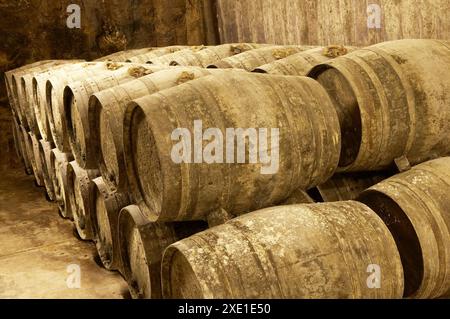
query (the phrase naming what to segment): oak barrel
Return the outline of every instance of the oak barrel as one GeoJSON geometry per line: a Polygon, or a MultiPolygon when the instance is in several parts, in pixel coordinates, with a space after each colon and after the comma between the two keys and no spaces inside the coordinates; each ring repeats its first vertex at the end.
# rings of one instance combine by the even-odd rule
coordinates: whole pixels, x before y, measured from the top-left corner
{"type": "Polygon", "coordinates": [[[67,83],[63,95],[64,111],[71,150],[76,160],[81,167],[85,169],[97,169],[97,164],[95,155],[98,151],[92,142],[92,138],[90,130],[89,105],[89,99],[92,94],[111,87],[119,85],[151,73],[162,70],[165,67],[135,64],[122,64],[100,72],[95,76],[75,82],[67,83]]]}
{"type": "Polygon", "coordinates": [[[225,224],[202,232],[180,241],[167,248],[164,254],[162,267],[163,298],[209,299],[236,298],[324,299],[401,298],[403,293],[403,274],[401,261],[394,239],[383,222],[369,207],[357,202],[349,201],[336,203],[281,206],[262,210],[239,217],[225,224]],[[380,270],[377,276],[372,269],[380,270]]]}
{"type": "Polygon", "coordinates": [[[436,40],[400,40],[379,44],[358,50],[315,67],[309,75],[318,80],[327,90],[334,102],[339,115],[342,133],[342,152],[339,166],[341,171],[359,171],[378,170],[391,167],[396,159],[405,156],[412,165],[450,153],[450,100],[450,78],[447,71],[450,67],[450,43],[436,40]]]}
{"type": "Polygon", "coordinates": [[[229,57],[223,59],[219,61],[208,66],[208,68],[234,68],[243,69],[250,72],[251,71],[258,67],[277,60],[285,58],[288,56],[307,50],[314,48],[313,46],[268,46],[248,51],[229,57]]]}
{"type": "Polygon", "coordinates": [[[195,233],[206,229],[206,224],[199,222],[167,223],[154,223],[149,221],[136,205],[131,205],[122,209],[119,216],[119,234],[120,250],[122,262],[121,272],[128,284],[131,295],[135,299],[139,298],[158,299],[162,297],[161,292],[161,262],[163,254],[165,248],[174,243],[195,233]]]}
{"type": "Polygon", "coordinates": [[[405,297],[414,298],[437,298],[450,295],[450,157],[446,157],[427,162],[416,166],[410,170],[379,183],[363,193],[358,199],[372,208],[384,221],[392,233],[399,249],[405,274],[405,297]]]}
{"type": "Polygon", "coordinates": [[[69,162],[67,169],[67,184],[69,188],[69,194],[74,223],[78,234],[82,240],[94,240],[96,235],[94,232],[93,220],[95,212],[94,201],[95,185],[92,180],[99,176],[98,170],[86,170],[80,167],[76,161],[69,162]]]}
{"type": "Polygon", "coordinates": [[[287,57],[261,66],[253,70],[253,72],[262,73],[281,75],[291,75],[304,76],[308,74],[314,66],[334,58],[345,55],[356,48],[352,47],[333,45],[335,46],[320,47],[294,54],[287,57]]]}
{"type": "Polygon", "coordinates": [[[163,70],[114,87],[92,94],[89,101],[89,112],[91,139],[92,148],[98,150],[93,153],[95,162],[100,171],[105,182],[111,190],[127,191],[127,181],[124,154],[123,153],[123,125],[124,115],[127,105],[131,100],[155,93],[162,90],[167,89],[197,78],[211,74],[211,71],[206,69],[186,67],[173,67],[166,70],[163,70]]]}
{"type": "Polygon", "coordinates": [[[93,198],[94,202],[93,224],[95,237],[96,248],[102,263],[106,269],[111,270],[119,269],[120,265],[120,252],[118,238],[119,227],[118,223],[120,210],[124,207],[130,204],[128,194],[124,193],[112,192],[104,182],[102,177],[98,177],[92,181],[95,185],[94,194],[93,198]]]}
{"type": "MultiPolygon", "coordinates": [[[[297,189],[307,189],[318,185],[329,179],[335,171],[340,151],[340,140],[339,127],[334,107],[325,91],[317,82],[306,77],[273,76],[243,72],[226,72],[197,79],[143,98],[134,100],[127,108],[124,124],[124,153],[132,200],[153,220],[172,221],[205,219],[209,213],[221,209],[235,215],[270,206],[286,199],[297,189]],[[183,135],[179,143],[171,139],[173,132],[194,132],[195,124],[201,119],[203,129],[216,128],[225,133],[227,128],[258,129],[263,137],[259,153],[273,149],[271,159],[255,160],[255,156],[242,158],[206,158],[211,162],[194,163],[193,157],[174,160],[173,156],[178,154],[180,145],[184,146],[188,138],[183,135]]],[[[237,140],[243,143],[238,134],[230,138],[230,145],[237,140]]],[[[224,153],[210,151],[214,156],[224,153]]]]}

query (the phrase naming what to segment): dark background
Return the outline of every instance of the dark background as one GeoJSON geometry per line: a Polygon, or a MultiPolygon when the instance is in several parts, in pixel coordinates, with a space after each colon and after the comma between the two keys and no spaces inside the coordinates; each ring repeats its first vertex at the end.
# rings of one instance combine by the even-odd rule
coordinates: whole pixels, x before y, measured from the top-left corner
{"type": "Polygon", "coordinates": [[[165,46],[177,44],[217,44],[217,26],[207,27],[206,23],[215,23],[215,1],[209,0],[9,0],[0,0],[0,169],[18,165],[15,153],[11,130],[10,113],[4,80],[4,72],[32,62],[47,59],[69,59],[73,58],[91,60],[121,50],[157,46],[165,46]],[[66,8],[71,4],[78,4],[81,9],[81,29],[69,29],[66,24],[69,14],[66,8]]]}

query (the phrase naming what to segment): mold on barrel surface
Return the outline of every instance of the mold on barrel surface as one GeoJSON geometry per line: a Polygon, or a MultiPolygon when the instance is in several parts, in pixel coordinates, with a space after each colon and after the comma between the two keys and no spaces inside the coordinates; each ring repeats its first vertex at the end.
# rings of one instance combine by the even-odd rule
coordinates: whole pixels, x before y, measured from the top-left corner
{"type": "Polygon", "coordinates": [[[187,238],[172,245],[165,251],[162,268],[163,296],[167,298],[401,298],[403,294],[403,272],[399,254],[392,235],[379,217],[369,208],[362,203],[351,202],[284,206],[269,208],[239,217],[223,225],[215,227],[187,238]],[[381,289],[371,289],[368,284],[368,269],[371,265],[378,265],[382,270],[381,289]]]}
{"type": "Polygon", "coordinates": [[[120,269],[121,265],[120,258],[120,251],[118,239],[119,223],[119,214],[121,209],[129,204],[128,194],[112,191],[108,189],[102,177],[99,177],[93,180],[95,187],[93,197],[93,210],[92,219],[94,239],[98,253],[102,263],[106,269],[111,270],[120,269]]]}
{"type": "Polygon", "coordinates": [[[192,66],[207,67],[207,66],[225,58],[248,51],[259,48],[266,45],[251,43],[234,43],[230,44],[226,44],[215,46],[206,47],[201,50],[195,51],[188,54],[181,55],[173,57],[170,62],[170,65],[185,66],[192,66]]]}
{"type": "Polygon", "coordinates": [[[205,229],[208,226],[203,222],[164,223],[156,222],[151,222],[141,211],[136,205],[131,205],[122,209],[119,216],[119,235],[121,263],[120,271],[128,284],[132,298],[149,298],[158,299],[162,297],[161,288],[161,263],[164,249],[175,242],[205,229]]]}
{"type": "Polygon", "coordinates": [[[447,106],[450,102],[450,81],[446,70],[450,67],[450,53],[448,42],[435,40],[400,40],[379,44],[358,50],[315,67],[309,75],[319,81],[329,93],[336,107],[341,125],[343,144],[340,162],[340,171],[356,171],[379,170],[393,166],[394,160],[404,156],[414,165],[450,153],[450,137],[447,133],[450,129],[450,112],[447,106]]]}
{"type": "Polygon", "coordinates": [[[68,170],[69,162],[73,160],[73,158],[71,154],[61,152],[55,148],[50,155],[50,164],[51,162],[50,170],[51,174],[54,174],[53,185],[55,196],[55,201],[57,202],[60,215],[64,218],[73,219],[72,205],[69,190],[67,168],[68,170]]]}
{"type": "Polygon", "coordinates": [[[167,67],[167,69],[155,72],[93,94],[90,98],[89,103],[89,113],[90,129],[92,138],[90,142],[94,144],[93,147],[100,150],[97,154],[96,161],[105,182],[111,190],[127,191],[127,180],[125,162],[123,151],[123,120],[125,111],[129,102],[137,98],[152,94],[165,89],[173,87],[191,80],[211,74],[212,71],[200,68],[184,67],[167,67]]]}
{"type": "Polygon", "coordinates": [[[95,212],[95,203],[93,199],[94,195],[94,189],[95,185],[92,180],[99,176],[98,170],[86,170],[81,168],[75,160],[69,163],[67,170],[67,184],[69,189],[68,192],[70,199],[74,221],[77,231],[81,239],[86,240],[93,240],[96,234],[94,233],[95,229],[93,225],[93,215],[95,212]]]}
{"type": "MultiPolygon", "coordinates": [[[[203,77],[134,101],[129,105],[125,115],[124,136],[126,164],[132,198],[143,211],[154,220],[174,221],[205,219],[208,214],[221,208],[230,213],[236,215],[276,204],[286,199],[297,189],[306,189],[322,183],[332,176],[337,166],[340,148],[340,138],[338,121],[335,110],[327,94],[317,82],[305,77],[284,77],[242,72],[229,72],[203,77]],[[267,146],[267,150],[279,150],[279,169],[272,174],[261,174],[264,163],[251,163],[246,159],[245,165],[231,165],[224,163],[203,164],[175,163],[171,157],[174,142],[169,140],[175,128],[185,128],[193,133],[195,120],[202,120],[204,128],[217,128],[223,132],[228,128],[266,128],[270,133],[270,128],[279,128],[279,145],[267,146]]],[[[266,139],[272,140],[268,133],[266,139]]]]}
{"type": "Polygon", "coordinates": [[[253,70],[253,72],[262,73],[281,75],[291,75],[304,76],[308,74],[314,66],[327,61],[333,58],[337,58],[355,50],[355,47],[332,45],[334,46],[323,47],[319,47],[291,55],[287,57],[261,66],[253,70]]]}
{"type": "Polygon", "coordinates": [[[446,157],[420,164],[408,171],[381,182],[362,193],[358,200],[367,204],[383,219],[393,235],[398,247],[403,263],[405,278],[405,297],[416,298],[437,298],[450,295],[450,273],[449,269],[450,251],[450,202],[448,194],[450,194],[450,158],[446,157]]]}
{"type": "Polygon", "coordinates": [[[106,63],[106,68],[94,76],[78,81],[72,81],[67,83],[63,93],[63,101],[70,146],[75,158],[81,167],[85,169],[93,169],[97,168],[96,157],[98,150],[95,148],[96,144],[92,142],[92,134],[90,129],[89,108],[89,99],[92,94],[108,88],[113,87],[142,76],[161,70],[162,67],[136,64],[116,63],[106,63]],[[143,72],[135,72],[137,68],[143,72]]]}
{"type": "Polygon", "coordinates": [[[228,57],[208,66],[208,68],[230,68],[243,69],[250,72],[256,68],[271,62],[282,59],[294,54],[314,48],[313,46],[300,46],[291,45],[289,46],[267,46],[251,50],[235,55],[228,57]]]}

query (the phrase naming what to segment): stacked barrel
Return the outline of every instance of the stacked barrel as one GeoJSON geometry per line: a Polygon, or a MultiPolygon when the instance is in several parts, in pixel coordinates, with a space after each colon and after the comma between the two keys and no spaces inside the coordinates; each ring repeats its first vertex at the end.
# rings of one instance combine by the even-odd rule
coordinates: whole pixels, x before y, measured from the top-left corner
{"type": "Polygon", "coordinates": [[[121,52],[92,62],[76,61],[44,61],[6,72],[6,83],[14,117],[14,134],[18,151],[28,174],[34,174],[37,185],[45,187],[49,200],[57,202],[61,217],[72,219],[80,239],[94,241],[104,268],[119,271],[127,282],[132,296],[138,298],[437,298],[450,295],[450,198],[450,107],[450,43],[436,40],[400,40],[363,48],[338,46],[320,47],[242,43],[213,46],[151,48],[121,52]],[[225,140],[229,128],[240,129],[241,145],[250,153],[241,154],[225,140]],[[254,143],[254,136],[270,141],[254,143]]]}

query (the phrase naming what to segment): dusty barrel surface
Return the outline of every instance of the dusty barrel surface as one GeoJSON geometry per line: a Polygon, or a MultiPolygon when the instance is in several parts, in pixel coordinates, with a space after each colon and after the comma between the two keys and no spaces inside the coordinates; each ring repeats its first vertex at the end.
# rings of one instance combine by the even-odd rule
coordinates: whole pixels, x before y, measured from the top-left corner
{"type": "Polygon", "coordinates": [[[92,148],[98,151],[92,154],[95,158],[95,162],[100,171],[105,182],[111,190],[116,190],[123,191],[127,190],[127,180],[125,162],[123,151],[123,123],[124,115],[127,105],[131,100],[155,93],[162,90],[167,89],[197,78],[211,74],[210,70],[186,67],[176,67],[166,70],[160,71],[120,85],[96,93],[91,96],[89,103],[89,115],[92,148]]]}
{"type": "Polygon", "coordinates": [[[260,66],[286,57],[315,47],[310,46],[269,46],[261,48],[252,50],[235,55],[221,60],[215,63],[208,66],[208,68],[232,68],[243,69],[247,71],[252,71],[256,68],[260,66]]]}
{"type": "Polygon", "coordinates": [[[366,172],[362,173],[357,173],[337,174],[332,178],[326,182],[318,186],[314,189],[308,190],[308,193],[318,202],[329,202],[353,200],[359,196],[363,191],[387,178],[391,177],[394,174],[390,172],[366,172]]]}
{"type": "Polygon", "coordinates": [[[146,63],[158,65],[163,65],[168,66],[175,60],[173,59],[182,58],[187,58],[191,57],[194,53],[200,52],[209,47],[203,46],[192,46],[173,53],[150,59],[146,62],[146,63]]]}
{"type": "Polygon", "coordinates": [[[48,73],[52,70],[57,69],[61,67],[74,65],[80,62],[83,62],[83,60],[63,60],[57,61],[57,60],[50,64],[44,66],[46,67],[40,67],[32,72],[27,72],[23,74],[19,75],[18,79],[20,82],[22,95],[21,100],[26,107],[22,108],[31,132],[38,136],[41,135],[36,114],[36,109],[37,107],[35,98],[34,100],[33,81],[34,77],[43,73],[48,73]]]}
{"type": "Polygon", "coordinates": [[[50,155],[51,165],[49,169],[49,174],[54,174],[52,178],[53,180],[53,185],[55,196],[55,201],[57,202],[60,215],[64,218],[73,219],[72,206],[70,196],[70,188],[68,184],[68,170],[69,162],[73,160],[73,156],[69,153],[64,153],[60,152],[56,147],[50,155]]]}
{"type": "Polygon", "coordinates": [[[287,57],[261,66],[253,70],[253,72],[281,75],[292,75],[303,76],[308,74],[314,66],[334,58],[345,55],[355,49],[354,47],[336,46],[329,46],[327,47],[321,47],[294,54],[287,57]]]}
{"type": "Polygon", "coordinates": [[[164,253],[162,268],[163,298],[312,298],[401,298],[403,293],[403,273],[399,254],[393,238],[381,219],[370,209],[361,203],[351,201],[336,203],[283,206],[265,209],[239,217],[225,224],[202,232],[171,245],[164,253]],[[378,265],[383,275],[378,278],[379,289],[373,289],[374,282],[369,280],[371,265],[378,265]]]}
{"type": "Polygon", "coordinates": [[[92,180],[99,176],[98,170],[86,170],[80,167],[76,161],[69,162],[67,169],[67,184],[70,190],[68,190],[73,218],[78,234],[82,240],[91,240],[95,239],[95,230],[93,224],[93,214],[95,214],[94,198],[95,186],[92,180]]]}
{"type": "Polygon", "coordinates": [[[80,81],[88,78],[92,78],[108,70],[115,69],[124,64],[112,62],[88,62],[78,64],[74,67],[70,66],[69,69],[61,68],[52,71],[50,75],[46,80],[45,85],[45,102],[46,112],[53,140],[58,149],[63,152],[71,152],[68,136],[67,129],[66,117],[63,100],[64,96],[64,90],[67,84],[80,81]]]}
{"type": "Polygon", "coordinates": [[[122,262],[121,272],[128,284],[130,292],[133,298],[148,298],[158,299],[162,297],[161,292],[161,262],[164,249],[177,241],[187,237],[206,228],[206,224],[199,222],[169,223],[156,223],[150,222],[137,206],[131,205],[122,209],[119,216],[119,233],[120,251],[122,262]]]}
{"type": "Polygon", "coordinates": [[[363,193],[358,199],[372,208],[384,221],[395,238],[402,259],[405,276],[405,297],[416,298],[436,298],[450,295],[450,216],[450,157],[430,161],[416,166],[410,170],[379,183],[363,193]]]}
{"type": "Polygon", "coordinates": [[[152,50],[148,52],[144,52],[138,55],[133,56],[129,57],[125,60],[123,60],[127,62],[138,63],[148,63],[149,60],[153,59],[179,51],[188,48],[188,46],[169,46],[167,47],[161,47],[155,48],[152,50]]]}
{"type": "MultiPolygon", "coordinates": [[[[57,200],[57,188],[59,188],[58,182],[56,174],[57,166],[62,159],[65,159],[71,156],[71,154],[66,154],[62,153],[58,150],[55,148],[53,148],[50,153],[50,160],[48,168],[48,172],[53,184],[53,188],[55,192],[55,200],[57,200]]],[[[69,163],[72,159],[70,157],[69,163]]],[[[59,194],[59,189],[58,192],[59,194]]]]}
{"type": "Polygon", "coordinates": [[[15,119],[13,119],[11,123],[11,128],[13,135],[15,151],[16,151],[16,156],[20,159],[23,164],[24,162],[23,153],[23,149],[21,137],[19,131],[19,127],[15,119]]]}
{"type": "Polygon", "coordinates": [[[24,148],[26,156],[25,157],[28,161],[29,167],[31,168],[30,173],[30,175],[35,174],[36,166],[33,149],[33,144],[30,136],[26,129],[21,126],[21,128],[24,144],[24,148]]]}
{"type": "Polygon", "coordinates": [[[25,171],[27,175],[31,175],[32,173],[32,168],[28,155],[26,147],[26,143],[24,139],[24,133],[23,135],[24,130],[21,125],[17,123],[17,121],[13,119],[13,130],[15,138],[16,144],[16,150],[20,153],[20,157],[23,162],[25,169],[25,171]]]}
{"type": "Polygon", "coordinates": [[[448,106],[450,102],[450,80],[447,71],[450,67],[450,46],[443,41],[431,40],[401,40],[379,44],[353,52],[317,66],[310,72],[310,76],[318,80],[327,90],[334,102],[340,119],[342,134],[342,152],[340,162],[340,171],[349,171],[377,170],[392,166],[395,159],[405,156],[412,165],[450,153],[450,110],[448,106]]]}
{"type": "Polygon", "coordinates": [[[288,198],[297,188],[306,189],[323,183],[334,173],[338,160],[340,148],[340,136],[337,116],[331,101],[322,87],[315,81],[305,77],[272,76],[243,72],[226,72],[197,79],[143,98],[137,99],[127,107],[124,123],[124,152],[131,195],[133,200],[150,218],[165,221],[196,220],[205,218],[211,212],[221,209],[235,215],[270,206],[288,198]],[[259,146],[259,152],[244,146],[247,136],[253,146],[259,146]],[[215,133],[200,142],[201,133],[208,130],[215,133]],[[197,139],[197,147],[192,147],[192,136],[197,139]],[[215,138],[219,143],[204,145],[215,138]]]}
{"type": "Polygon", "coordinates": [[[28,129],[35,134],[38,133],[35,129],[34,114],[34,108],[33,101],[29,98],[31,95],[31,80],[34,75],[45,71],[60,65],[69,64],[73,62],[69,60],[51,60],[47,62],[39,65],[32,68],[28,68],[18,72],[13,73],[12,77],[12,81],[13,91],[17,99],[19,112],[19,117],[24,126],[28,129]]]}
{"type": "Polygon", "coordinates": [[[118,227],[120,209],[130,204],[128,194],[124,193],[112,192],[109,190],[104,182],[102,177],[98,177],[92,181],[95,185],[94,194],[94,206],[93,223],[96,247],[101,260],[105,268],[109,270],[119,269],[120,264],[119,233],[119,225],[118,227]]]}
{"type": "Polygon", "coordinates": [[[45,140],[53,142],[53,138],[50,127],[49,120],[47,115],[46,100],[46,82],[50,73],[51,72],[46,72],[35,75],[32,81],[33,101],[34,101],[35,109],[36,122],[41,136],[45,140]]]}
{"type": "Polygon", "coordinates": [[[89,99],[92,94],[111,87],[116,86],[135,79],[161,70],[164,67],[135,64],[119,64],[93,77],[76,82],[69,83],[64,90],[64,107],[70,146],[73,154],[76,160],[81,167],[85,169],[93,169],[97,168],[96,155],[98,151],[92,141],[89,122],[89,99]]]}
{"type": "Polygon", "coordinates": [[[31,155],[29,156],[33,168],[33,172],[37,186],[41,187],[45,187],[43,176],[43,164],[41,161],[39,150],[39,141],[37,137],[31,132],[28,132],[28,147],[31,155]]]}
{"type": "Polygon", "coordinates": [[[207,67],[207,66],[225,58],[264,46],[259,44],[249,43],[236,43],[232,44],[225,44],[216,46],[206,47],[201,50],[189,52],[184,53],[186,54],[176,56],[172,56],[169,62],[170,65],[185,66],[190,66],[207,67]]]}
{"type": "Polygon", "coordinates": [[[53,173],[50,173],[51,165],[51,154],[54,147],[52,143],[42,139],[39,142],[39,153],[40,161],[42,165],[42,176],[47,195],[50,201],[55,201],[55,195],[53,183],[53,173]]]}
{"type": "Polygon", "coordinates": [[[13,75],[30,70],[36,69],[38,67],[42,67],[50,64],[54,62],[51,60],[43,60],[45,61],[40,61],[30,64],[5,72],[5,82],[7,90],[8,97],[12,108],[19,120],[21,125],[28,129],[28,126],[25,117],[22,113],[20,108],[18,95],[20,87],[17,87],[16,79],[13,80],[13,75]]]}
{"type": "Polygon", "coordinates": [[[24,144],[24,151],[25,157],[24,157],[27,161],[30,169],[29,171],[30,175],[34,175],[35,173],[36,167],[36,163],[34,157],[33,143],[29,132],[21,125],[20,126],[21,132],[24,144]]]}
{"type": "Polygon", "coordinates": [[[47,106],[46,85],[47,81],[53,76],[64,72],[77,73],[81,70],[92,67],[96,64],[90,63],[85,63],[81,60],[76,60],[71,63],[55,66],[43,72],[38,73],[33,75],[31,82],[31,99],[34,105],[34,115],[36,120],[37,128],[42,138],[48,141],[53,141],[53,138],[50,125],[47,106]]]}
{"type": "Polygon", "coordinates": [[[11,106],[15,111],[16,108],[16,98],[14,94],[12,76],[15,73],[22,71],[26,69],[30,69],[40,65],[45,64],[49,62],[49,60],[43,60],[45,61],[40,61],[25,65],[18,68],[7,71],[4,74],[4,78],[7,91],[8,98],[10,102],[11,106]]]}
{"type": "Polygon", "coordinates": [[[101,57],[93,61],[98,62],[127,62],[128,59],[144,54],[154,51],[154,48],[143,48],[141,49],[135,49],[116,52],[106,56],[101,57]]]}

